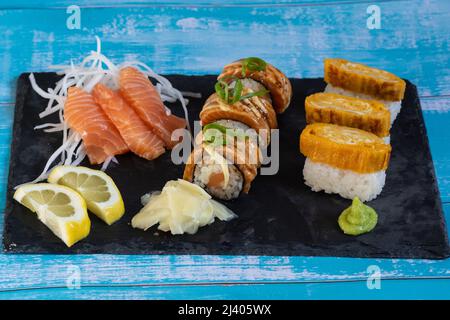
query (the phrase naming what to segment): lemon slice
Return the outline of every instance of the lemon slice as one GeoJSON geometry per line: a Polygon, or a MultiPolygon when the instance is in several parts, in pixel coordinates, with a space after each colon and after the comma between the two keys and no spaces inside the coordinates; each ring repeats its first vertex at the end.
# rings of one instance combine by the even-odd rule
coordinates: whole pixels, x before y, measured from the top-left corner
{"type": "Polygon", "coordinates": [[[64,186],[44,183],[23,185],[17,189],[13,197],[20,203],[37,214],[38,218],[58,237],[69,247],[89,235],[91,223],[87,213],[86,204],[83,198],[76,192],[64,186]]]}
{"type": "Polygon", "coordinates": [[[49,182],[66,186],[75,190],[86,200],[87,208],[105,222],[110,225],[121,218],[125,211],[123,200],[119,190],[112,179],[108,175],[101,171],[79,166],[56,166],[51,172],[48,179],[49,182]]]}

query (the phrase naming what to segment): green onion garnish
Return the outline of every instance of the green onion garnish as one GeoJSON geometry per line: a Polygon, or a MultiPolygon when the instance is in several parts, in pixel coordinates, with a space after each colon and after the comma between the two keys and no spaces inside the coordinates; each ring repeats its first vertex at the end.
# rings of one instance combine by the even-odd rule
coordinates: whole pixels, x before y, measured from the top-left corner
{"type": "Polygon", "coordinates": [[[238,79],[235,80],[235,84],[233,88],[230,88],[229,84],[223,79],[220,79],[215,85],[215,90],[219,98],[223,101],[228,104],[233,104],[240,100],[243,87],[242,82],[238,79]]]}
{"type": "Polygon", "coordinates": [[[222,80],[219,80],[215,85],[215,90],[220,99],[228,103],[229,88],[227,83],[222,80]]]}
{"type": "Polygon", "coordinates": [[[243,138],[248,140],[249,136],[243,132],[243,129],[231,129],[216,123],[211,123],[206,125],[202,128],[203,134],[203,139],[205,143],[209,144],[213,144],[216,146],[220,146],[220,145],[224,146],[228,143],[226,137],[228,136],[231,138],[243,138]],[[219,132],[221,134],[216,134],[219,132]]]}
{"type": "Polygon", "coordinates": [[[216,145],[226,145],[226,141],[225,136],[227,129],[227,128],[221,125],[215,123],[211,123],[206,125],[202,128],[203,134],[203,138],[204,142],[209,144],[213,143],[216,145]]]}
{"type": "Polygon", "coordinates": [[[241,100],[241,96],[243,88],[243,87],[242,83],[240,79],[235,80],[235,84],[232,91],[233,91],[232,99],[231,100],[231,104],[233,104],[241,100]]]}
{"type": "Polygon", "coordinates": [[[268,93],[270,91],[263,89],[255,92],[251,92],[242,96],[243,86],[241,79],[236,78],[234,81],[234,86],[230,87],[228,83],[221,79],[215,84],[215,90],[219,98],[223,101],[228,104],[233,104],[239,101],[250,98],[256,96],[262,96],[268,93]]]}
{"type": "Polygon", "coordinates": [[[201,129],[204,131],[208,130],[209,129],[214,129],[218,130],[223,133],[227,133],[226,132],[228,128],[219,124],[215,123],[211,123],[206,125],[201,129]]]}
{"type": "Polygon", "coordinates": [[[248,70],[253,72],[258,71],[264,71],[266,68],[267,64],[263,59],[256,57],[247,57],[249,58],[245,58],[242,62],[242,76],[245,77],[248,70]]]}

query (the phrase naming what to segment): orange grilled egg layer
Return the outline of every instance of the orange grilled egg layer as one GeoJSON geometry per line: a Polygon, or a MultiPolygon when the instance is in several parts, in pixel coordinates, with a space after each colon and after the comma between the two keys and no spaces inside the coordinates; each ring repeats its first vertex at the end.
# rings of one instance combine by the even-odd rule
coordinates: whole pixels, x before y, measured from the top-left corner
{"type": "Polygon", "coordinates": [[[371,173],[387,169],[391,152],[391,146],[375,135],[363,130],[331,124],[319,123],[315,123],[307,126],[300,135],[300,152],[314,162],[324,163],[336,168],[346,170],[350,170],[359,173],[371,173]]]}
{"type": "Polygon", "coordinates": [[[307,97],[305,103],[306,119],[307,123],[329,123],[361,129],[375,134],[380,137],[385,137],[389,135],[390,125],[390,113],[383,103],[373,100],[367,100],[331,93],[317,93],[307,97]]]}
{"type": "Polygon", "coordinates": [[[382,100],[395,101],[399,101],[403,99],[406,85],[402,79],[391,73],[364,65],[365,64],[355,63],[342,59],[325,59],[324,66],[325,81],[331,85],[355,92],[369,95],[382,100]]]}

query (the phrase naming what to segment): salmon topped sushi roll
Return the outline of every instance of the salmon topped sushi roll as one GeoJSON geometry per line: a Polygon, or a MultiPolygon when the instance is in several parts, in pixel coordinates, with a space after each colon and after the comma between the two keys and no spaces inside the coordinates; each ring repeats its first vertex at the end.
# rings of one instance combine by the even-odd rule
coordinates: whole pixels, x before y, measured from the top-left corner
{"type": "Polygon", "coordinates": [[[230,200],[238,197],[242,192],[247,193],[249,192],[251,185],[257,174],[258,165],[246,162],[242,157],[243,155],[235,148],[224,146],[221,153],[215,148],[210,148],[204,144],[201,148],[197,148],[190,156],[184,170],[183,179],[196,184],[205,189],[208,193],[216,198],[224,200],[230,200]]]}
{"type": "Polygon", "coordinates": [[[212,145],[216,147],[221,147],[225,145],[236,147],[239,155],[240,155],[240,159],[245,159],[245,161],[260,166],[262,161],[262,153],[260,147],[257,132],[246,125],[240,122],[232,120],[219,120],[204,126],[201,132],[199,132],[195,138],[195,144],[198,146],[204,143],[212,145]]]}
{"type": "Polygon", "coordinates": [[[376,135],[363,130],[331,124],[315,123],[306,126],[300,137],[300,151],[306,158],[303,174],[305,182],[314,192],[322,191],[338,194],[344,198],[351,199],[357,197],[363,201],[369,201],[376,198],[381,192],[385,182],[386,172],[389,162],[392,147],[376,135]]]}
{"type": "Polygon", "coordinates": [[[201,133],[198,134],[196,138],[197,147],[191,155],[184,172],[184,179],[194,183],[200,186],[213,196],[220,199],[227,200],[233,199],[239,196],[241,192],[248,193],[251,183],[254,179],[261,164],[262,155],[256,139],[247,134],[250,128],[244,124],[231,120],[220,120],[204,127],[201,133]]]}
{"type": "Polygon", "coordinates": [[[389,143],[390,119],[390,113],[383,103],[375,100],[369,100],[357,98],[331,93],[317,93],[306,97],[305,104],[306,120],[308,124],[315,123],[328,123],[357,128],[373,133],[380,137],[387,143],[389,143]]]}
{"type": "Polygon", "coordinates": [[[406,85],[405,81],[390,72],[370,67],[360,63],[356,63],[343,59],[325,59],[324,64],[324,79],[327,84],[325,92],[330,92],[357,97],[365,99],[372,99],[379,100],[387,106],[391,113],[391,123],[393,123],[400,111],[401,107],[401,101],[404,97],[406,85]]]}
{"type": "Polygon", "coordinates": [[[288,78],[278,69],[269,63],[259,58],[253,57],[248,57],[250,58],[241,59],[225,66],[218,78],[231,84],[237,78],[242,79],[244,86],[255,91],[265,89],[267,90],[274,108],[277,113],[282,113],[286,110],[290,103],[292,95],[292,87],[288,78]]]}
{"type": "Polygon", "coordinates": [[[247,193],[263,160],[262,151],[269,146],[271,137],[271,129],[278,129],[277,113],[281,113],[288,107],[292,94],[291,84],[286,76],[273,66],[258,58],[246,58],[226,66],[215,85],[215,92],[206,101],[200,113],[200,117],[203,128],[202,133],[196,137],[196,144],[200,146],[192,152],[184,172],[184,179],[199,185],[214,197],[225,200],[237,198],[241,193],[247,193]]]}
{"type": "Polygon", "coordinates": [[[256,96],[238,101],[232,104],[225,102],[218,97],[217,93],[213,93],[206,101],[200,113],[200,119],[203,126],[220,120],[231,120],[238,121],[257,131],[259,133],[270,143],[270,129],[274,129],[277,128],[277,122],[276,115],[269,101],[258,96],[256,96]]]}

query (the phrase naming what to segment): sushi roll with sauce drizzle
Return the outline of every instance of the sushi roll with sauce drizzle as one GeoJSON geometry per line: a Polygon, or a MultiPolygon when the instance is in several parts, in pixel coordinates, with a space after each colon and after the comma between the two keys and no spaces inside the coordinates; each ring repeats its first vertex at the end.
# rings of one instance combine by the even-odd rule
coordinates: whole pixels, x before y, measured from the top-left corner
{"type": "Polygon", "coordinates": [[[317,93],[306,97],[305,104],[306,120],[308,124],[317,123],[329,123],[344,126],[352,127],[364,130],[375,134],[384,140],[386,144],[391,142],[389,134],[390,128],[390,112],[382,103],[375,100],[369,100],[357,98],[331,93],[317,93]]]}
{"type": "Polygon", "coordinates": [[[255,178],[263,156],[260,148],[266,148],[270,142],[270,130],[278,127],[276,112],[281,113],[288,107],[292,94],[291,84],[286,76],[273,66],[258,58],[249,58],[240,60],[225,67],[215,86],[216,93],[212,94],[205,103],[200,114],[201,123],[204,127],[202,134],[196,137],[196,142],[200,147],[193,150],[184,171],[184,179],[199,185],[214,197],[225,200],[237,198],[241,193],[248,193],[252,182],[255,178]],[[211,128],[223,133],[225,137],[224,142],[211,144],[213,140],[204,139],[207,131],[211,128]],[[244,136],[244,143],[238,143],[235,138],[242,138],[242,134],[236,134],[237,131],[249,133],[249,129],[257,135],[244,136]],[[230,143],[230,139],[235,143],[230,143]]]}
{"type": "Polygon", "coordinates": [[[292,95],[292,87],[290,81],[282,72],[272,65],[259,58],[253,57],[248,57],[250,58],[241,59],[225,66],[218,78],[220,80],[225,81],[231,84],[236,78],[241,79],[245,87],[255,91],[263,89],[267,90],[274,108],[277,113],[283,113],[287,108],[289,106],[292,95]]]}
{"type": "Polygon", "coordinates": [[[300,137],[300,151],[306,158],[303,173],[305,184],[311,187],[312,191],[339,194],[342,198],[352,199],[357,197],[362,201],[369,201],[375,199],[381,192],[384,185],[392,147],[374,134],[359,129],[323,123],[315,123],[306,126],[300,137]]]}
{"type": "Polygon", "coordinates": [[[259,140],[260,138],[257,133],[248,126],[240,122],[232,120],[219,120],[212,123],[210,123],[204,126],[202,131],[196,136],[195,141],[196,145],[199,146],[203,144],[209,145],[210,147],[221,148],[226,145],[235,147],[237,150],[237,154],[247,163],[257,164],[258,168],[261,164],[262,156],[259,140]],[[216,141],[216,144],[211,144],[215,138],[218,138],[222,141],[216,141]],[[211,134],[211,130],[216,130],[216,134],[211,134]]]}
{"type": "Polygon", "coordinates": [[[364,65],[365,64],[355,63],[342,59],[325,59],[324,66],[324,78],[327,85],[324,91],[366,99],[373,99],[378,100],[387,106],[391,114],[391,125],[394,121],[401,110],[401,101],[404,96],[406,84],[402,79],[391,73],[364,65]]]}
{"type": "Polygon", "coordinates": [[[200,114],[203,130],[196,138],[196,144],[200,146],[193,151],[186,165],[183,178],[202,187],[212,196],[224,200],[230,200],[238,197],[242,192],[248,193],[251,183],[255,178],[262,159],[260,147],[267,146],[270,141],[270,132],[271,126],[277,127],[276,117],[271,105],[267,100],[257,96],[238,101],[232,104],[224,102],[216,93],[208,98],[200,114]],[[211,140],[208,133],[213,129],[219,133],[211,140]],[[219,137],[221,142],[216,141],[219,137]],[[250,132],[255,133],[250,136],[250,132]]]}
{"type": "MultiPolygon", "coordinates": [[[[203,126],[221,120],[231,120],[242,124],[253,129],[263,137],[267,142],[267,144],[270,143],[270,129],[278,128],[276,114],[271,105],[267,100],[259,96],[255,96],[232,103],[228,103],[224,101],[214,92],[206,101],[200,113],[200,119],[203,126]]],[[[246,90],[247,93],[252,92],[251,90],[246,90]]]]}
{"type": "Polygon", "coordinates": [[[260,165],[260,161],[249,161],[245,158],[246,153],[239,150],[235,145],[213,146],[203,143],[200,148],[196,148],[191,154],[185,167],[183,179],[198,185],[207,191],[210,195],[223,200],[230,200],[238,197],[242,192],[248,193],[250,189],[251,183],[255,178],[257,174],[257,170],[260,165]]]}

